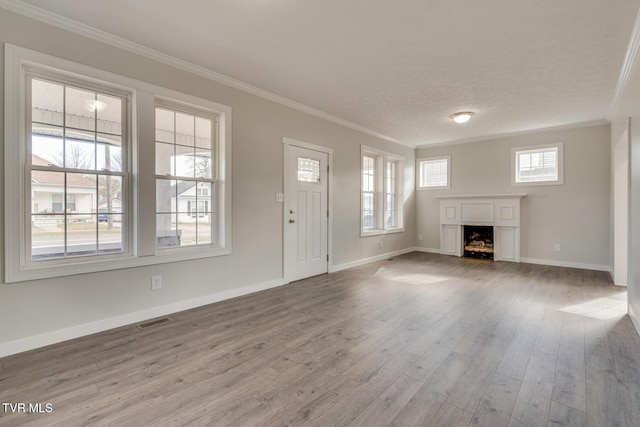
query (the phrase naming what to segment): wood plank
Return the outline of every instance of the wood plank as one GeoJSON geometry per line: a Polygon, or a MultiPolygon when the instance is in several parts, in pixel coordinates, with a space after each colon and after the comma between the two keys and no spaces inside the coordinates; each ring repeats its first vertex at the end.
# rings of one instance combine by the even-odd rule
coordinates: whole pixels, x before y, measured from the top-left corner
{"type": "Polygon", "coordinates": [[[565,313],[563,318],[561,340],[559,348],[556,369],[556,373],[552,396],[554,401],[586,413],[586,374],[584,334],[583,317],[570,313],[565,313]]]}
{"type": "Polygon", "coordinates": [[[605,273],[555,267],[464,259],[434,254],[413,253],[382,261],[171,315],[172,321],[143,330],[131,325],[40,349],[0,359],[0,402],[52,402],[55,412],[47,414],[0,413],[2,426],[135,425],[385,425],[554,426],[558,425],[637,426],[640,415],[640,339],[624,310],[624,289],[613,286],[605,273]]]}
{"type": "Polygon", "coordinates": [[[562,404],[556,401],[552,401],[548,427],[582,427],[587,425],[586,417],[586,413],[571,407],[562,404]]]}
{"type": "Polygon", "coordinates": [[[470,355],[464,355],[454,352],[449,355],[428,381],[393,419],[390,424],[394,426],[421,425],[426,425],[434,416],[447,399],[448,393],[456,384],[468,368],[471,360],[470,355]]]}
{"type": "Polygon", "coordinates": [[[466,336],[472,326],[459,320],[435,342],[412,366],[407,369],[406,374],[420,381],[426,382],[439,367],[452,353],[457,346],[466,336]]]}
{"type": "Polygon", "coordinates": [[[523,317],[506,352],[502,359],[498,368],[498,372],[516,379],[523,379],[528,365],[530,356],[534,346],[540,327],[543,318],[546,311],[545,304],[549,299],[548,290],[542,289],[542,293],[540,297],[540,302],[531,305],[523,317]]]}
{"type": "Polygon", "coordinates": [[[448,426],[449,427],[467,427],[471,419],[471,414],[463,410],[445,402],[440,408],[433,419],[428,425],[432,427],[448,426]]]}
{"type": "Polygon", "coordinates": [[[487,340],[486,344],[481,351],[473,355],[473,359],[469,367],[464,376],[451,391],[447,399],[447,402],[471,414],[474,412],[496,372],[497,367],[501,359],[509,345],[509,339],[497,336],[493,336],[487,340]]]}
{"type": "Polygon", "coordinates": [[[354,426],[362,426],[385,425],[391,422],[424,384],[406,375],[401,375],[396,381],[367,407],[359,416],[355,418],[351,424],[354,426]]]}
{"type": "Polygon", "coordinates": [[[526,426],[536,427],[539,426],[547,426],[549,417],[556,364],[556,357],[547,353],[538,351],[534,351],[531,356],[518,395],[514,409],[511,416],[526,426]]]}
{"type": "Polygon", "coordinates": [[[510,421],[510,415],[514,407],[521,383],[521,381],[511,378],[499,373],[495,373],[474,413],[469,426],[507,426],[510,421]]]}

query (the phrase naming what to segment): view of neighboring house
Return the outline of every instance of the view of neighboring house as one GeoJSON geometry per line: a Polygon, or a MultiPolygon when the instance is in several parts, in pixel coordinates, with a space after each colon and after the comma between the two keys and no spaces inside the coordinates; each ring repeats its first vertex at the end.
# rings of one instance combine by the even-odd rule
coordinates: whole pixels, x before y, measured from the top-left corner
{"type": "Polygon", "coordinates": [[[171,212],[178,212],[177,223],[189,223],[209,221],[211,201],[211,192],[210,186],[204,183],[198,183],[191,181],[180,181],[172,186],[172,194],[178,195],[171,198],[171,212]]]}
{"type": "MultiPolygon", "coordinates": [[[[49,218],[44,215],[53,215],[65,213],[72,214],[78,213],[78,219],[84,218],[88,219],[91,213],[95,213],[96,199],[96,182],[79,174],[67,174],[66,183],[67,188],[66,207],[64,201],[65,173],[34,170],[31,176],[32,210],[32,214],[40,216],[36,219],[45,221],[49,218]]],[[[34,165],[49,165],[48,161],[36,155],[32,155],[32,161],[34,165]]]]}

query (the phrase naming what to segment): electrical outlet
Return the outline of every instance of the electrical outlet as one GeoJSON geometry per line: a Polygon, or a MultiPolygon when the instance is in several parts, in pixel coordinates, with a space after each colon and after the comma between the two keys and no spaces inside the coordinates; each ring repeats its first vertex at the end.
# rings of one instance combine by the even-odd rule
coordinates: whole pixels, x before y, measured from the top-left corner
{"type": "Polygon", "coordinates": [[[561,248],[560,244],[555,244],[554,247],[554,251],[556,252],[560,252],[561,248]]]}
{"type": "Polygon", "coordinates": [[[383,248],[383,242],[381,239],[379,242],[379,248],[383,248]]]}
{"type": "Polygon", "coordinates": [[[162,277],[159,275],[155,276],[152,276],[151,279],[151,290],[158,290],[162,288],[162,277]]]}
{"type": "Polygon", "coordinates": [[[421,241],[423,240],[423,234],[418,234],[418,240],[421,241]]]}

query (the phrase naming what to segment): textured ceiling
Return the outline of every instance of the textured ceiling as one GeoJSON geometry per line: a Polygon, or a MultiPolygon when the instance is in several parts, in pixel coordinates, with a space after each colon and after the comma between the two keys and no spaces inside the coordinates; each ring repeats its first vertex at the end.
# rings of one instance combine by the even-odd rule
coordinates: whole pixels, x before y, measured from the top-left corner
{"type": "Polygon", "coordinates": [[[26,0],[30,4],[273,93],[411,145],[418,145],[475,139],[530,130],[606,119],[614,94],[640,0],[546,0],[530,1],[496,0],[477,1],[461,0],[195,0],[180,2],[172,0],[26,0]],[[460,110],[475,111],[475,115],[467,125],[456,125],[448,116],[460,110]]]}

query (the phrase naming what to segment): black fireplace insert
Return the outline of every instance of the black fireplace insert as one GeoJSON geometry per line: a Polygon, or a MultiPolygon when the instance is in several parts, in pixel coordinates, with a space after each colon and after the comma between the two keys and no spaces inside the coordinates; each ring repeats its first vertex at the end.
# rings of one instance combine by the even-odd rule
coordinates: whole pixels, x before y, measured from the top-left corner
{"type": "Polygon", "coordinates": [[[494,243],[493,226],[471,226],[465,225],[463,229],[464,246],[463,257],[469,257],[487,259],[494,259],[494,243]]]}

